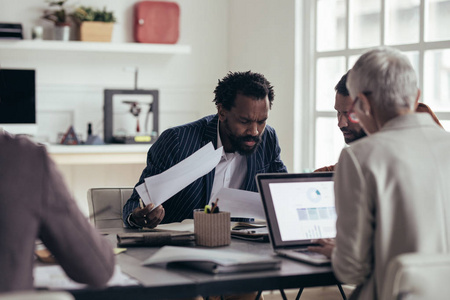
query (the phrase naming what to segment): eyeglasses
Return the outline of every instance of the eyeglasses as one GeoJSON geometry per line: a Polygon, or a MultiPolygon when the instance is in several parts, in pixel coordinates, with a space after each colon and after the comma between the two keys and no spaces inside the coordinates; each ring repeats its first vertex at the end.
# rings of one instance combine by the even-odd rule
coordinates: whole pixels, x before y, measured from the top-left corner
{"type": "MultiPolygon", "coordinates": [[[[356,103],[359,99],[359,97],[356,97],[353,102],[351,107],[347,114],[347,117],[350,122],[355,123],[359,123],[359,120],[354,110],[355,105],[356,103]]],[[[363,94],[367,97],[372,93],[369,91],[366,92],[363,92],[363,94]]]]}
{"type": "Polygon", "coordinates": [[[357,97],[356,97],[352,104],[352,105],[350,109],[347,114],[347,117],[350,122],[355,123],[359,123],[359,120],[354,110],[355,103],[360,99],[357,97]]]}

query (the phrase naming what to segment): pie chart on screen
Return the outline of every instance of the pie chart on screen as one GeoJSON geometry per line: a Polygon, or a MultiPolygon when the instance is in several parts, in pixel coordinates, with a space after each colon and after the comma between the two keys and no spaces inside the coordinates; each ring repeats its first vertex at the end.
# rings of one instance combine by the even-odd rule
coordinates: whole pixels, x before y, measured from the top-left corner
{"type": "Polygon", "coordinates": [[[311,202],[316,203],[320,202],[322,197],[320,191],[316,188],[309,188],[307,191],[307,197],[311,202]]]}

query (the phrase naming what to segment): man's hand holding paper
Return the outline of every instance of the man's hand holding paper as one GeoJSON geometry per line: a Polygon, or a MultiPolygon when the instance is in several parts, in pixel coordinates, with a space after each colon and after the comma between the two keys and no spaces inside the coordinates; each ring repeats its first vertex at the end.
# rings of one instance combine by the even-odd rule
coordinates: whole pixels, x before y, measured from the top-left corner
{"type": "Polygon", "coordinates": [[[223,148],[215,149],[211,142],[206,145],[179,163],[159,174],[146,178],[144,183],[136,187],[136,190],[140,196],[143,202],[146,206],[143,208],[137,208],[133,210],[132,217],[133,221],[139,226],[152,228],[158,225],[162,220],[164,216],[164,208],[160,205],[194,181],[208,173],[216,167],[220,160],[222,154],[223,148]]]}

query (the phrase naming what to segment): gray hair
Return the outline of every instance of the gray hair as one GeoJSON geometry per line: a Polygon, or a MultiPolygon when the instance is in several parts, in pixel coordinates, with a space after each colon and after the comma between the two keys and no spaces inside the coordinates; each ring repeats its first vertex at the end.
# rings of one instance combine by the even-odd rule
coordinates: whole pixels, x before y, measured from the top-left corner
{"type": "Polygon", "coordinates": [[[356,62],[349,74],[347,81],[347,87],[353,100],[359,93],[371,93],[368,97],[374,108],[383,114],[385,118],[389,119],[397,116],[400,111],[405,109],[414,110],[414,106],[418,91],[416,74],[408,58],[398,50],[388,47],[377,47],[363,54],[356,62]]]}

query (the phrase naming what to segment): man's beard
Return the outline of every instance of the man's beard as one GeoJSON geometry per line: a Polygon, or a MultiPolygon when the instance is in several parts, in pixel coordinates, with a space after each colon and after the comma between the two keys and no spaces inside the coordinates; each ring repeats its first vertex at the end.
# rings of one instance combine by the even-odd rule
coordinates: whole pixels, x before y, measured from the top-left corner
{"type": "Polygon", "coordinates": [[[240,154],[243,155],[250,155],[254,153],[261,142],[261,137],[259,136],[253,136],[249,135],[245,136],[239,136],[231,135],[229,136],[230,142],[235,150],[236,151],[240,154]],[[254,146],[250,148],[243,143],[247,141],[254,141],[255,145],[254,146]]]}
{"type": "Polygon", "coordinates": [[[225,120],[224,123],[228,137],[232,146],[234,150],[238,152],[239,154],[248,156],[249,155],[253,154],[261,143],[261,136],[253,136],[249,135],[243,136],[237,136],[233,134],[232,133],[230,129],[228,124],[228,120],[225,120]],[[250,148],[248,147],[243,143],[247,141],[254,141],[255,145],[250,148]]]}
{"type": "Polygon", "coordinates": [[[355,132],[357,131],[350,130],[346,127],[342,127],[344,128],[340,128],[340,129],[343,133],[348,132],[352,134],[354,136],[351,138],[347,138],[344,136],[345,143],[348,144],[366,136],[367,136],[363,129],[360,130],[360,132],[355,132]]]}

